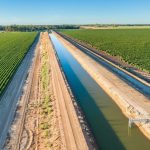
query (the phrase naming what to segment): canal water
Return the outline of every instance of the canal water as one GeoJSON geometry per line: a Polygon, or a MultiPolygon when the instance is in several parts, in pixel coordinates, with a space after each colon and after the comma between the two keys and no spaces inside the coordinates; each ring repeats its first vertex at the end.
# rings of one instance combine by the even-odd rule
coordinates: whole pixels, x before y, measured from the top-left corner
{"type": "Polygon", "coordinates": [[[86,119],[92,131],[100,150],[150,150],[150,142],[139,130],[136,126],[132,127],[132,129],[128,131],[128,120],[122,113],[115,103],[113,101],[101,88],[90,76],[81,66],[69,52],[60,42],[53,34],[50,34],[51,39],[53,43],[57,54],[66,77],[69,84],[75,97],[77,102],[82,109],[86,117],[86,119]]]}

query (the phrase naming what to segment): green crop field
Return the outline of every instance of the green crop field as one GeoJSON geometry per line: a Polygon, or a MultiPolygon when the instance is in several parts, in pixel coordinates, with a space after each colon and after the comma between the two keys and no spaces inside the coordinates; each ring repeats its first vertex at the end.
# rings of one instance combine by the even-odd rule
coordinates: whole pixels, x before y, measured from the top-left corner
{"type": "Polygon", "coordinates": [[[7,84],[18,66],[27,52],[36,37],[37,33],[33,32],[32,33],[28,33],[22,32],[23,33],[15,32],[17,33],[13,32],[15,33],[0,33],[0,95],[7,84]]]}
{"type": "Polygon", "coordinates": [[[87,43],[96,48],[99,50],[101,50],[105,51],[110,54],[115,56],[119,56],[124,60],[129,63],[134,65],[141,69],[146,70],[150,73],[150,29],[126,29],[110,30],[106,29],[108,30],[62,30],[61,32],[74,38],[79,40],[80,41],[87,43]]]}

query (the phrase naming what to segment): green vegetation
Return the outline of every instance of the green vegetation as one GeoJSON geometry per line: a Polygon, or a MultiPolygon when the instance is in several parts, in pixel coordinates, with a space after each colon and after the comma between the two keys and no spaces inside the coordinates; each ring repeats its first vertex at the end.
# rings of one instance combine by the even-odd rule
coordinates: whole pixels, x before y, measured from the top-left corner
{"type": "Polygon", "coordinates": [[[42,87],[41,87],[43,95],[43,100],[41,105],[42,111],[41,113],[45,116],[46,114],[48,118],[48,115],[50,115],[52,110],[51,109],[51,100],[49,92],[49,85],[50,81],[49,74],[50,69],[49,71],[49,65],[47,61],[48,61],[48,56],[47,52],[44,52],[42,56],[42,62],[41,77],[41,83],[42,87]]]}
{"type": "Polygon", "coordinates": [[[49,126],[47,122],[43,123],[41,123],[40,126],[41,129],[44,130],[49,129],[49,126]]]}
{"type": "Polygon", "coordinates": [[[16,33],[15,32],[13,33],[0,33],[0,95],[4,89],[15,71],[22,60],[30,47],[35,39],[37,34],[37,33],[34,32],[30,33],[23,33],[25,32],[19,33],[20,32],[16,33]]]}
{"type": "Polygon", "coordinates": [[[52,29],[79,29],[79,26],[75,25],[17,25],[1,26],[0,24],[0,31],[19,31],[26,32],[27,30],[27,32],[31,31],[29,32],[38,31],[50,31],[52,29]]]}
{"type": "Polygon", "coordinates": [[[41,87],[41,98],[42,98],[40,102],[40,113],[41,117],[40,122],[40,128],[42,131],[42,135],[45,141],[47,141],[45,146],[48,147],[52,147],[50,146],[50,142],[49,140],[51,131],[50,129],[51,125],[52,113],[53,112],[52,103],[50,92],[50,70],[48,54],[46,50],[46,46],[44,46],[42,52],[41,63],[42,63],[40,75],[41,87]]]}
{"type": "Polygon", "coordinates": [[[63,33],[88,44],[100,50],[106,51],[108,53],[115,56],[119,56],[124,60],[129,63],[134,65],[144,70],[146,70],[150,72],[150,29],[124,29],[114,30],[110,30],[106,29],[108,30],[63,30],[62,33],[63,33]]]}

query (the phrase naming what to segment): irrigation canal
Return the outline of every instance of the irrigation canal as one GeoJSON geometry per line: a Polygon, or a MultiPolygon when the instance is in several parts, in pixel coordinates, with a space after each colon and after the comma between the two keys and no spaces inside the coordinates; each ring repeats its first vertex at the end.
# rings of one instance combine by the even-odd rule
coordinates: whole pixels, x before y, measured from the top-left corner
{"type": "Polygon", "coordinates": [[[128,128],[128,120],[122,113],[118,107],[114,102],[102,89],[89,75],[74,58],[68,51],[60,42],[54,35],[50,34],[51,39],[53,43],[57,54],[64,72],[69,84],[78,104],[79,104],[82,109],[95,138],[100,150],[141,150],[141,149],[148,150],[150,149],[150,141],[141,133],[137,127],[133,127],[130,132],[130,134],[129,135],[128,128]]]}

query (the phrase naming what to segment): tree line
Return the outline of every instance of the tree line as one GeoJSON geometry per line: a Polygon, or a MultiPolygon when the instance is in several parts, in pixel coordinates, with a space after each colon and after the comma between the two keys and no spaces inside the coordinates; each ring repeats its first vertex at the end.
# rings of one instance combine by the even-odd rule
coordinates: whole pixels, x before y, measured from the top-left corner
{"type": "Polygon", "coordinates": [[[36,31],[50,31],[52,29],[79,29],[80,27],[81,26],[73,25],[10,25],[6,26],[0,25],[0,31],[5,31],[9,32],[14,31],[29,32],[36,31]]]}

